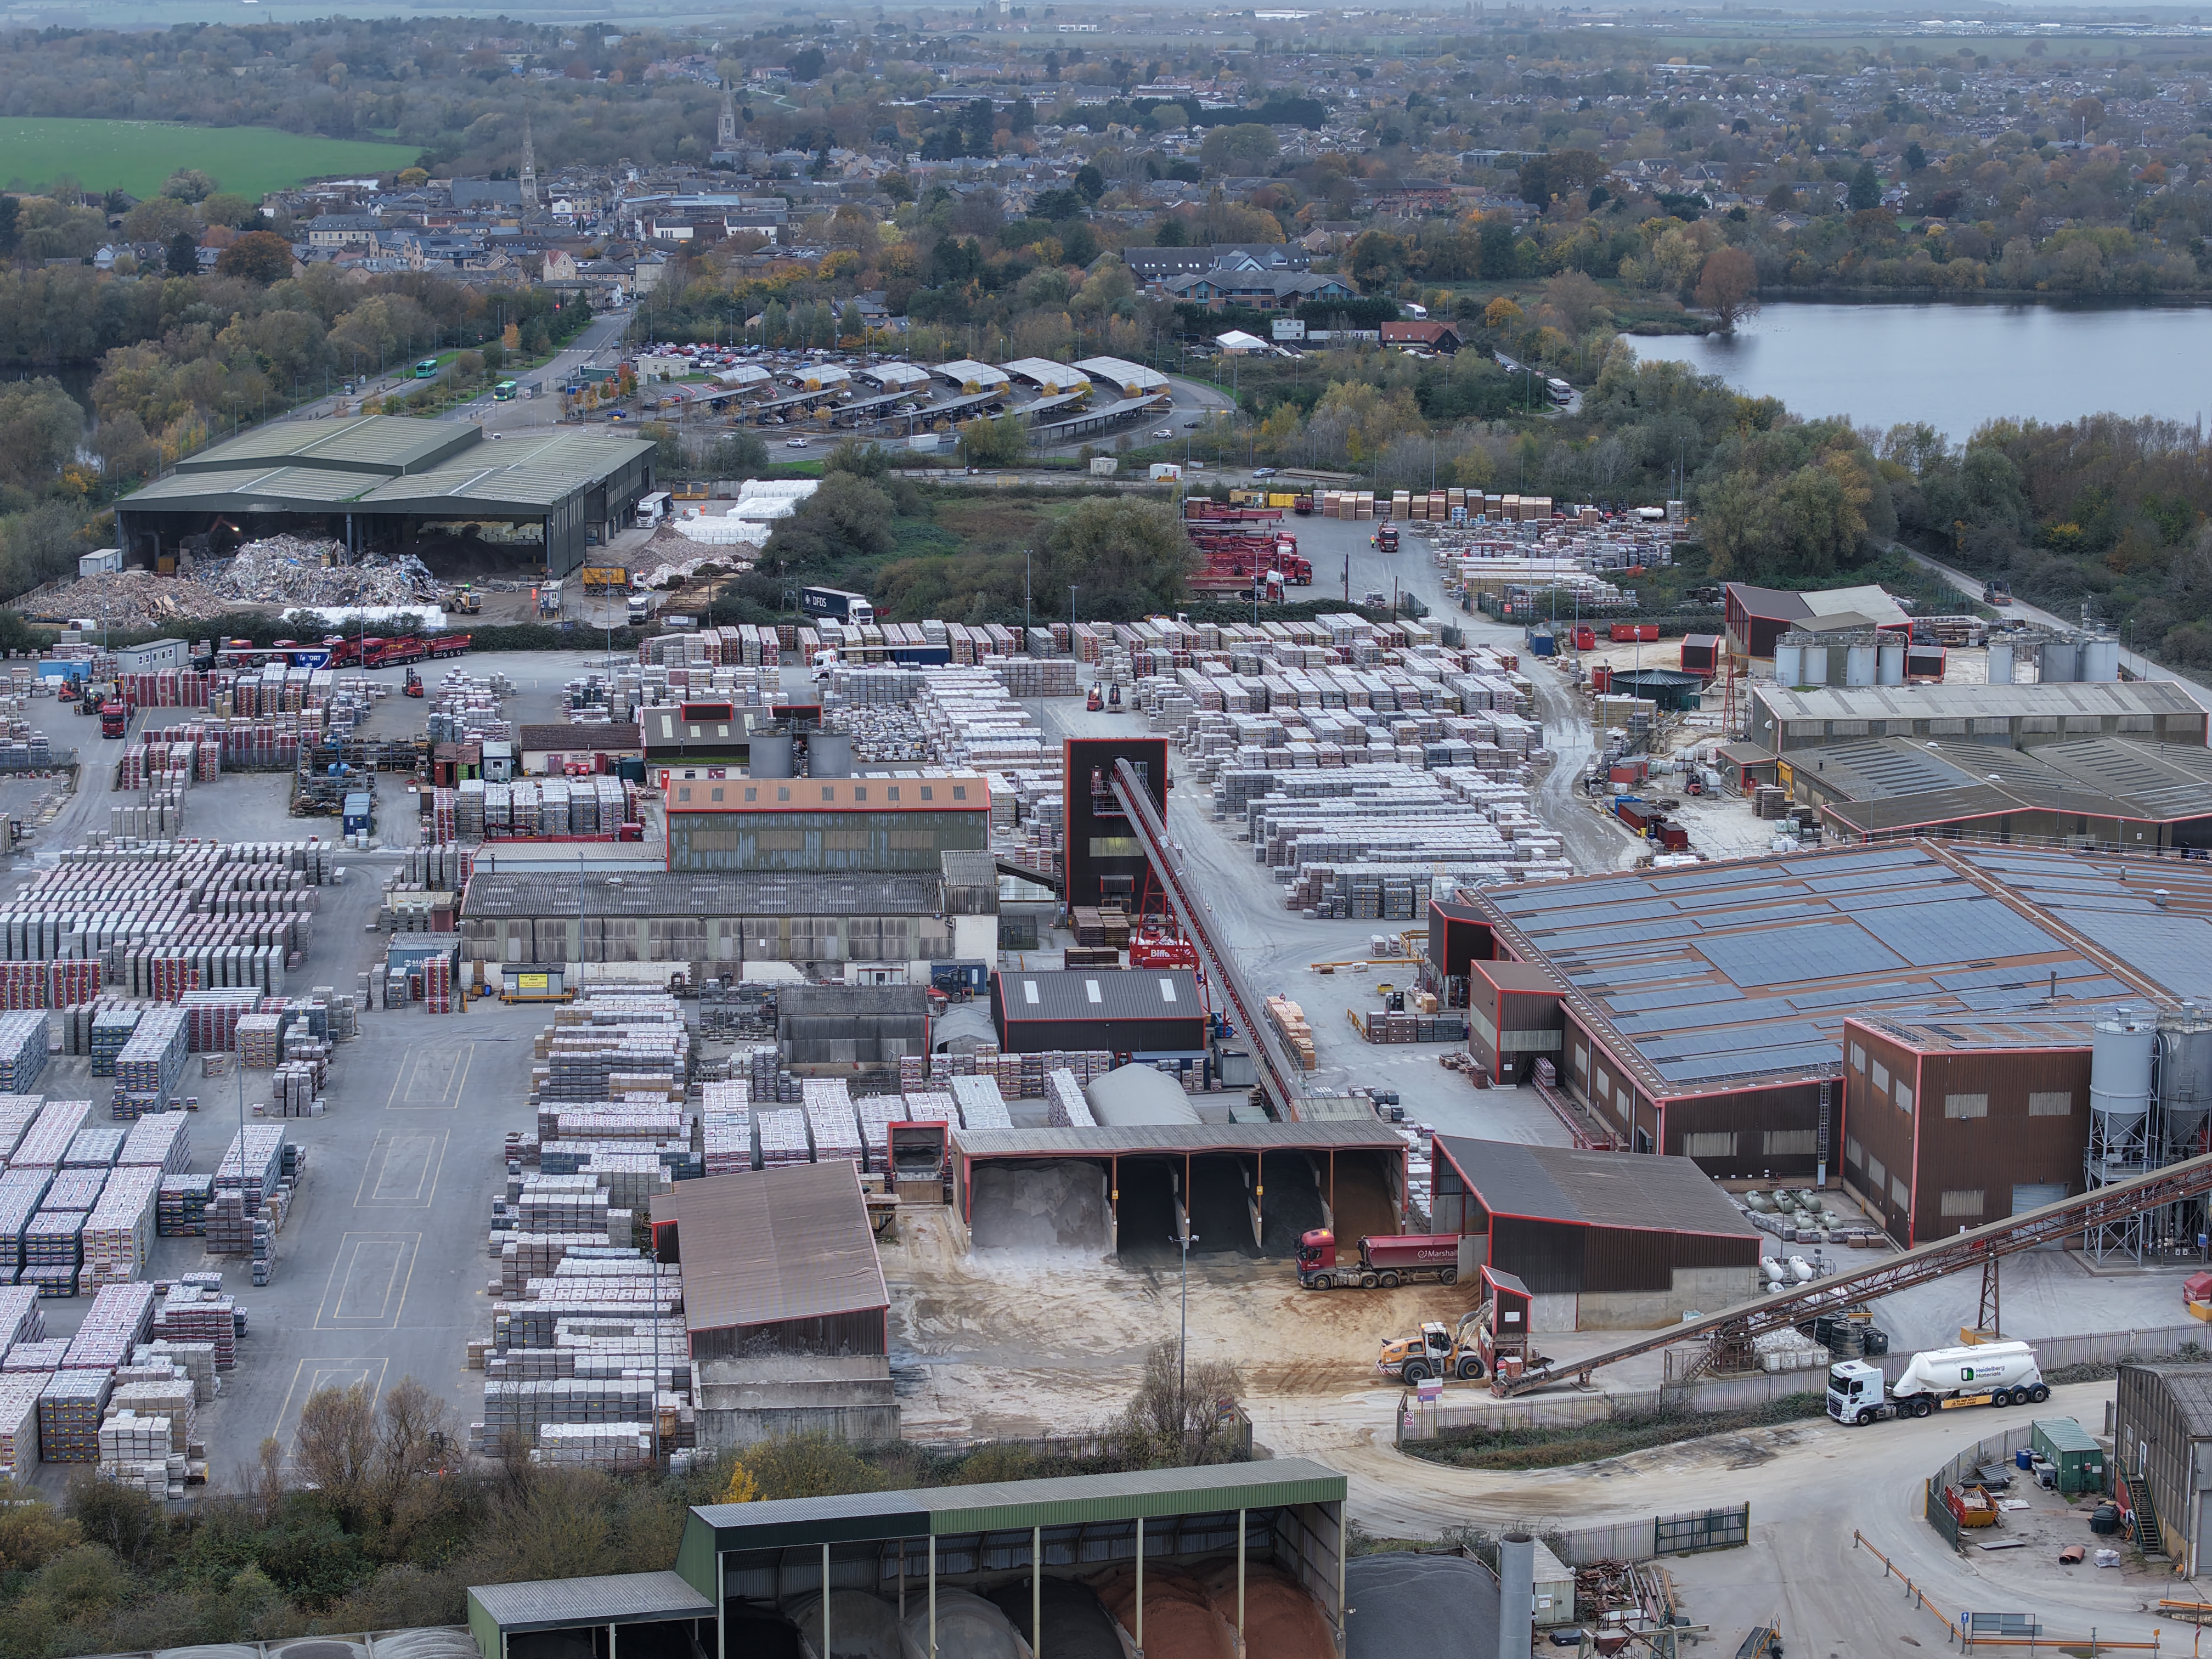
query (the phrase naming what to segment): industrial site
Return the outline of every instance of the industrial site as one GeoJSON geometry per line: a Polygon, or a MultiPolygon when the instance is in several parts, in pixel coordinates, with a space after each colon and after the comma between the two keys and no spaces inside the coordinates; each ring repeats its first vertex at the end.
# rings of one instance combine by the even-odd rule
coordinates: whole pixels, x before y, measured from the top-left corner
{"type": "MultiPolygon", "coordinates": [[[[9,663],[0,947],[1,1459],[24,1488],[54,1494],[88,1473],[189,1506],[297,1441],[325,1391],[421,1384],[449,1414],[453,1458],[725,1481],[660,1572],[472,1589],[471,1630],[483,1655],[697,1654],[1380,1653],[1426,1622],[1453,1626],[1465,1653],[1665,1651],[1684,1640],[1865,1655],[1958,1642],[2175,1650],[2195,1639],[2212,1431],[2205,1195],[2212,1190],[2212,750],[2197,687],[2133,676],[2093,632],[1911,614],[1878,588],[1797,594],[1729,585],[1718,631],[1656,637],[1607,615],[1686,532],[1680,520],[1456,489],[1395,498],[1278,479],[1180,504],[1195,561],[1247,584],[1255,621],[881,622],[863,594],[809,588],[805,623],[718,625],[666,614],[568,651],[485,651],[465,632],[276,645],[177,636],[116,645],[80,629],[9,663]],[[945,1453],[998,1445],[1092,1472],[739,1501],[750,1453],[821,1443],[945,1453]],[[1101,1464],[1148,1376],[1164,1389],[1171,1450],[1101,1464]],[[1313,573],[1419,605],[1327,604],[1313,573]],[[1276,621],[1269,584],[1325,602],[1276,621]]],[[[503,483],[368,421],[314,458],[266,435],[212,449],[124,517],[150,545],[252,496],[252,533],[339,574],[350,550],[319,487],[366,488],[383,545],[433,514],[535,515],[546,550],[636,523],[654,480],[628,440],[552,440],[503,483]]]]}

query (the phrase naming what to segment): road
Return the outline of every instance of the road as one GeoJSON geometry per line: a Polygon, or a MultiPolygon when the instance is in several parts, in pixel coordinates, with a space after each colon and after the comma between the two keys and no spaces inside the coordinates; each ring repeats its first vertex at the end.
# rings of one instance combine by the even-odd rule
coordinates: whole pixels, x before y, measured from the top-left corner
{"type": "MultiPolygon", "coordinates": [[[[557,388],[622,340],[629,323],[629,313],[607,313],[587,325],[573,343],[537,370],[518,371],[519,376],[538,380],[551,394],[530,400],[501,404],[493,400],[489,388],[478,397],[445,412],[439,419],[483,421],[488,431],[554,424],[561,418],[557,388]]],[[[338,393],[301,404],[280,418],[287,420],[328,419],[343,407],[354,410],[361,401],[410,387],[414,383],[410,374],[395,370],[362,380],[351,398],[338,393]]]]}
{"type": "MultiPolygon", "coordinates": [[[[2119,659],[2129,674],[2139,679],[2171,681],[2183,685],[2209,707],[2212,707],[2212,688],[2124,647],[2119,659]]],[[[1898,548],[1922,567],[1949,580],[1965,594],[1976,595],[1985,590],[1982,580],[1970,574],[1898,544],[1898,548]]],[[[2003,610],[2006,617],[2061,632],[2078,632],[2081,625],[2078,618],[2069,620],[2017,599],[2003,610]]]]}
{"type": "Polygon", "coordinates": [[[1350,1510],[1365,1529],[1382,1536],[1432,1538],[1462,1526],[1536,1522],[1572,1529],[1700,1509],[1750,1504],[1753,1547],[1721,1556],[1668,1562],[1669,1571],[1692,1590],[1692,1613],[1730,1643],[1752,1619],[1779,1608],[1786,1633],[1819,1644],[1798,1650],[1845,1659],[1892,1658],[1912,1647],[1941,1648],[1946,1635],[1853,1540],[1862,1532],[1954,1620],[1962,1609],[2033,1609],[2054,1632],[2146,1640],[2157,1625],[2156,1598],[2181,1592],[2170,1577],[2135,1571],[2057,1570],[2032,1550],[1957,1556],[1921,1517],[1923,1481],[1964,1447],[2038,1417],[2074,1417],[2095,1431],[2116,1385],[2106,1381],[2059,1388],[2033,1413],[1972,1411],[1850,1430],[1820,1418],[1772,1428],[1694,1439],[1599,1462],[1541,1472],[1462,1471],[1403,1455],[1389,1443],[1389,1422],[1322,1395],[1254,1401],[1255,1436],[1276,1455],[1311,1455],[1348,1476],[1350,1510]]]}

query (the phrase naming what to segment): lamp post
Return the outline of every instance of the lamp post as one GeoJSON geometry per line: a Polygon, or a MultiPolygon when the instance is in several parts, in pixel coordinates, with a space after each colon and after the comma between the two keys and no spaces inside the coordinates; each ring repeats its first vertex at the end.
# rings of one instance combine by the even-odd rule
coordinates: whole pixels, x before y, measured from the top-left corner
{"type": "Polygon", "coordinates": [[[1188,1434],[1187,1381],[1188,1353],[1188,1267],[1189,1249],[1198,1237],[1189,1231],[1188,1213],[1186,1209],[1180,1231],[1175,1241],[1179,1243],[1181,1264],[1181,1330],[1179,1347],[1178,1395],[1178,1436],[1181,1439],[1188,1434]]]}

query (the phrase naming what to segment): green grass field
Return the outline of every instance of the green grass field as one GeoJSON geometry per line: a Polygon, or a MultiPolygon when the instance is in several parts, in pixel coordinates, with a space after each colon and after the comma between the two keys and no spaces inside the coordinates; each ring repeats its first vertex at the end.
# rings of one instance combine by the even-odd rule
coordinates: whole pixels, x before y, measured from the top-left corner
{"type": "Polygon", "coordinates": [[[198,167],[218,181],[222,188],[252,198],[316,177],[392,171],[414,164],[416,152],[409,146],[305,136],[259,128],[209,128],[158,123],[44,118],[0,118],[0,188],[33,189],[66,174],[88,190],[120,189],[139,198],[151,197],[179,167],[198,167]]]}

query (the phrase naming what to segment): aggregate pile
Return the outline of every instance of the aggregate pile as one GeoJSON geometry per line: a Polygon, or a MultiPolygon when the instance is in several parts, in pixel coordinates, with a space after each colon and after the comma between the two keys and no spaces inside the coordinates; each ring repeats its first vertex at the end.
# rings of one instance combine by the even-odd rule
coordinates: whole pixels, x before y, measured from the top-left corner
{"type": "Polygon", "coordinates": [[[281,535],[245,544],[229,558],[203,562],[192,571],[191,581],[211,594],[227,601],[321,606],[394,606],[422,602],[433,606],[442,599],[443,587],[423,564],[411,555],[394,560],[372,555],[352,565],[343,564],[343,549],[339,542],[309,540],[281,535]]]}

